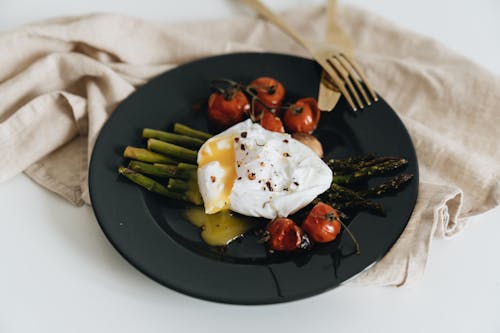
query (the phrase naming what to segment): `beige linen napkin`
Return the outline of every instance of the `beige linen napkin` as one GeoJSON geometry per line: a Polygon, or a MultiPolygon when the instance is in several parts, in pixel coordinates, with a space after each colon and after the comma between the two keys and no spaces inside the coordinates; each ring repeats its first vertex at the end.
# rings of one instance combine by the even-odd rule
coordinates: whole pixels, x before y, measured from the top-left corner
{"type": "MultiPolygon", "coordinates": [[[[78,206],[89,202],[86,180],[89,154],[100,128],[119,102],[152,77],[179,64],[202,57],[237,51],[272,51],[308,56],[297,44],[268,23],[249,16],[228,20],[167,25],[111,14],[97,14],[85,16],[63,18],[30,25],[0,35],[0,150],[2,158],[0,165],[0,181],[5,181],[22,171],[43,186],[59,194],[78,206]]],[[[363,66],[370,81],[398,113],[409,130],[417,150],[421,175],[419,198],[410,222],[400,239],[383,259],[350,281],[355,284],[400,285],[416,280],[423,274],[432,239],[452,236],[464,228],[467,216],[483,212],[496,206],[500,200],[499,172],[500,150],[497,146],[500,138],[500,79],[430,39],[401,29],[372,14],[353,7],[340,7],[341,24],[352,37],[359,63],[363,66]]],[[[324,7],[312,7],[287,12],[283,15],[305,37],[323,40],[324,20],[324,7]]]]}

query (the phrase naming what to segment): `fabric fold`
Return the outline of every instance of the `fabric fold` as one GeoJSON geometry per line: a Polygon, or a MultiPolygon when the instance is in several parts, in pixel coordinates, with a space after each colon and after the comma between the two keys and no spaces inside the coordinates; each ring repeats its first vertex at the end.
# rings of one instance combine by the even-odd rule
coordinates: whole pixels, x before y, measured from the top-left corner
{"type": "Polygon", "coordinates": [[[434,237],[442,238],[452,236],[464,228],[466,224],[466,219],[459,219],[458,214],[461,208],[463,192],[455,187],[421,182],[419,188],[419,195],[410,221],[400,237],[390,250],[387,255],[368,269],[362,272],[346,283],[353,286],[366,285],[391,285],[400,286],[409,284],[420,280],[424,274],[432,242],[434,237]]]}

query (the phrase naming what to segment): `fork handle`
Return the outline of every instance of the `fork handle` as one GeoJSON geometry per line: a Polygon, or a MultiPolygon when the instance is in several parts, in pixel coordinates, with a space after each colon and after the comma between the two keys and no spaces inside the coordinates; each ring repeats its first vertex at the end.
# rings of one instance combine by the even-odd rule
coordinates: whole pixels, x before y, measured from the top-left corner
{"type": "Polygon", "coordinates": [[[336,45],[341,48],[343,52],[349,55],[353,56],[353,49],[352,42],[350,38],[346,33],[340,26],[338,22],[337,13],[337,0],[327,0],[326,13],[327,20],[326,25],[326,34],[325,36],[328,43],[336,45]]]}
{"type": "Polygon", "coordinates": [[[278,16],[260,1],[258,0],[242,0],[243,2],[269,21],[274,24],[278,27],[284,32],[291,37],[305,48],[311,50],[306,40],[304,39],[292,29],[278,16]]]}

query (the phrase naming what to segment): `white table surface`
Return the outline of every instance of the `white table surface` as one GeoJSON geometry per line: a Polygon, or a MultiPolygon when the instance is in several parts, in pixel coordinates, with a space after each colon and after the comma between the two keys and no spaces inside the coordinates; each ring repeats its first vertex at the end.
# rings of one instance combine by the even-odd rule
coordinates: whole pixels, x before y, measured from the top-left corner
{"type": "MultiPolygon", "coordinates": [[[[126,262],[108,243],[88,207],[75,208],[57,196],[41,188],[22,174],[0,185],[0,332],[177,332],[222,332],[226,331],[251,332],[272,330],[293,332],[303,329],[312,332],[500,332],[500,268],[498,256],[500,252],[500,209],[472,219],[469,227],[454,240],[434,242],[426,275],[418,285],[401,288],[377,287],[341,287],[312,298],[285,304],[266,306],[237,306],[218,304],[192,298],[170,290],[147,278],[126,262]]],[[[374,11],[409,28],[434,37],[492,70],[500,74],[500,19],[500,2],[495,0],[455,1],[449,0],[385,1],[355,0],[350,2],[374,11]]],[[[77,0],[70,1],[0,0],[0,30],[12,29],[27,22],[53,16],[98,11],[117,11],[160,21],[174,21],[234,16],[244,13],[232,0],[195,1],[77,0]]],[[[277,9],[305,3],[301,0],[266,0],[268,4],[277,9]]]]}

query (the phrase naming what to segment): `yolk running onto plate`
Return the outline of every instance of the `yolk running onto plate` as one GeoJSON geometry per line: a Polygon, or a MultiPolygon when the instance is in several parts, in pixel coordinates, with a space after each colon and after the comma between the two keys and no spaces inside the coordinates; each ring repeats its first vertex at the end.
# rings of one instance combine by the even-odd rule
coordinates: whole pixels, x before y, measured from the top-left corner
{"type": "Polygon", "coordinates": [[[210,214],[221,210],[229,208],[229,199],[233,185],[237,176],[235,164],[234,135],[228,135],[209,142],[199,153],[199,158],[198,163],[200,168],[209,163],[218,161],[220,168],[225,171],[221,174],[210,176],[211,182],[219,184],[223,186],[222,191],[218,197],[212,198],[211,202],[205,202],[205,207],[214,207],[206,212],[210,214]],[[217,179],[218,176],[222,179],[217,179]]]}

